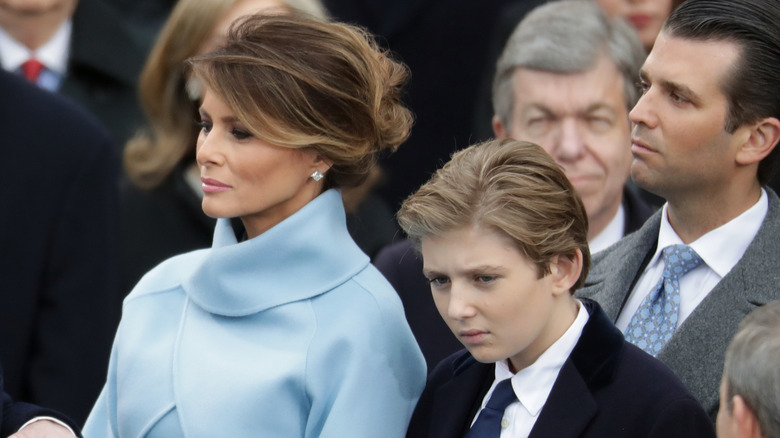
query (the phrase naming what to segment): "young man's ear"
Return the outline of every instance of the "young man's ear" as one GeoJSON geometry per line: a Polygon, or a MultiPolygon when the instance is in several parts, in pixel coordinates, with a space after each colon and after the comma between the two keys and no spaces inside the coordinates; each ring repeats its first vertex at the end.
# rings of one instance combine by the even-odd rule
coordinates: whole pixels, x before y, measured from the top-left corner
{"type": "Polygon", "coordinates": [[[574,255],[570,258],[562,255],[558,255],[553,258],[550,263],[550,270],[552,278],[553,291],[557,294],[564,293],[570,293],[570,289],[578,280],[582,270],[583,262],[583,256],[581,250],[575,249],[574,255]]]}
{"type": "Polygon", "coordinates": [[[747,165],[760,162],[764,158],[769,155],[776,146],[780,140],[780,121],[773,117],[763,119],[750,127],[746,137],[737,154],[737,163],[747,165]]]}
{"type": "Polygon", "coordinates": [[[762,436],[758,420],[754,413],[741,396],[735,395],[732,400],[733,405],[732,412],[732,417],[735,423],[738,434],[737,437],[754,438],[761,438],[762,436]]]}

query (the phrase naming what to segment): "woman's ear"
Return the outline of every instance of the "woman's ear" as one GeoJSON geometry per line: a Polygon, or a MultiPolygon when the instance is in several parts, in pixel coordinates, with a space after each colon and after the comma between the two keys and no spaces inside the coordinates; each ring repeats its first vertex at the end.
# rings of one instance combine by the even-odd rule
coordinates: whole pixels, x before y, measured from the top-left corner
{"type": "Polygon", "coordinates": [[[583,256],[580,249],[575,249],[574,253],[571,258],[564,255],[558,255],[554,256],[550,263],[551,277],[554,293],[558,294],[563,293],[569,293],[572,286],[576,283],[580,276],[583,264],[583,256]]]}
{"type": "Polygon", "coordinates": [[[333,162],[324,155],[312,147],[302,148],[302,152],[309,157],[311,167],[313,171],[318,171],[324,175],[332,166],[333,162]]]}
{"type": "Polygon", "coordinates": [[[780,138],[780,121],[773,117],[768,117],[750,126],[743,127],[748,129],[747,136],[737,153],[736,161],[740,164],[747,165],[757,163],[770,154],[777,145],[780,138]]]}

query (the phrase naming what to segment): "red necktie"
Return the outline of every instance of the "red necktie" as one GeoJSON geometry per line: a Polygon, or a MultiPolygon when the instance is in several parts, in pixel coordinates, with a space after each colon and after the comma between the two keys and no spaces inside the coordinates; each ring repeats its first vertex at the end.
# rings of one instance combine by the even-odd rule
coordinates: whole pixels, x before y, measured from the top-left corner
{"type": "Polygon", "coordinates": [[[44,68],[44,66],[41,62],[34,58],[30,58],[21,65],[21,69],[23,74],[26,79],[36,84],[41,72],[44,68]]]}

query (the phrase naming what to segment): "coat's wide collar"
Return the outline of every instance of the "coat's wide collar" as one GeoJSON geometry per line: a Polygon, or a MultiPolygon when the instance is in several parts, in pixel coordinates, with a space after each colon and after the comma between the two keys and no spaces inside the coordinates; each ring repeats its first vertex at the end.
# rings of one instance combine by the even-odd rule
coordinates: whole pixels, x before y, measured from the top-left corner
{"type": "Polygon", "coordinates": [[[340,191],[328,190],[283,221],[259,236],[238,243],[228,219],[218,219],[212,248],[183,282],[183,287],[191,300],[208,312],[226,316],[245,316],[289,302],[310,298],[331,289],[349,279],[368,265],[369,259],[352,240],[346,228],[346,221],[340,191]]]}

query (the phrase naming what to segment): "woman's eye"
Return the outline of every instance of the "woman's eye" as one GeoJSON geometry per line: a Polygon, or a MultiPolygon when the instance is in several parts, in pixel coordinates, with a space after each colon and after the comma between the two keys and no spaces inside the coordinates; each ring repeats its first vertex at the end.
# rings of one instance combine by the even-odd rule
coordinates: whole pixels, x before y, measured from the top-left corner
{"type": "Polygon", "coordinates": [[[238,129],[232,129],[231,134],[238,140],[243,140],[252,137],[252,134],[246,131],[238,129]]]}
{"type": "Polygon", "coordinates": [[[204,133],[208,133],[211,129],[213,125],[209,122],[205,121],[200,121],[196,123],[204,133]]]}

